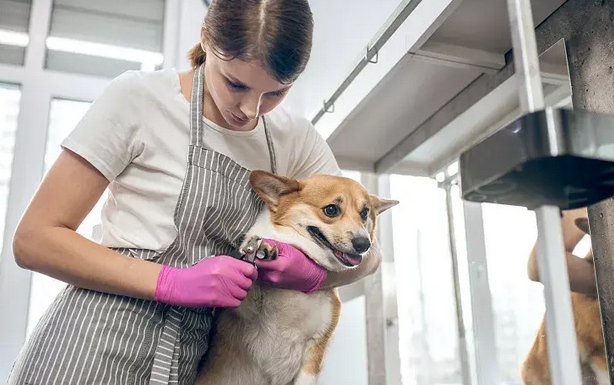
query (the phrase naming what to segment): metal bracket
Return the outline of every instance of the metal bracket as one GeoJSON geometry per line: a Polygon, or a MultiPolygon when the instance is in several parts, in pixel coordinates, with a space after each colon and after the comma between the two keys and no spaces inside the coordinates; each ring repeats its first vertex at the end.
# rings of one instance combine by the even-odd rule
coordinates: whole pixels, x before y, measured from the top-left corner
{"type": "Polygon", "coordinates": [[[367,62],[373,64],[377,64],[378,62],[378,51],[376,48],[374,49],[375,53],[373,56],[374,57],[369,57],[371,51],[370,50],[368,46],[366,47],[365,48],[365,52],[364,57],[367,62]]]}
{"type": "Polygon", "coordinates": [[[329,105],[327,105],[327,101],[325,99],[323,102],[323,108],[324,112],[329,113],[334,113],[335,111],[335,107],[334,103],[332,103],[329,105]]]}

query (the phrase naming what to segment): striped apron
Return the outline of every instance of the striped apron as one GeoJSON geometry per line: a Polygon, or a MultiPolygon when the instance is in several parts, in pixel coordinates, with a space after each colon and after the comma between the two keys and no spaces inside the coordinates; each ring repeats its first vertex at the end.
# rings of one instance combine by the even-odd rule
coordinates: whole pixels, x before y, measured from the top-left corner
{"type": "MultiPolygon", "coordinates": [[[[167,305],[155,302],[87,290],[68,285],[46,312],[22,350],[14,365],[9,384],[67,384],[194,384],[198,363],[207,350],[213,310],[208,308],[194,309],[167,305]]],[[[253,224],[264,204],[249,185],[250,171],[226,156],[206,148],[203,141],[204,125],[202,113],[203,89],[203,70],[202,65],[194,74],[190,114],[190,142],[186,174],[174,215],[177,237],[164,252],[135,249],[115,249],[125,255],[176,267],[188,267],[211,255],[227,255],[238,247],[243,235],[253,224]]],[[[263,118],[272,171],[275,172],[275,154],[266,122],[263,118]]]]}

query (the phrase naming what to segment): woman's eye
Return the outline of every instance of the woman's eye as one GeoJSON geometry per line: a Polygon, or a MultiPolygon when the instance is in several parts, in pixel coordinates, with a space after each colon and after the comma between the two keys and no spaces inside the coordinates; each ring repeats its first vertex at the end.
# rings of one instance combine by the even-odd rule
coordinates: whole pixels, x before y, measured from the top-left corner
{"type": "Polygon", "coordinates": [[[228,80],[226,80],[227,85],[233,90],[237,91],[241,91],[246,89],[246,87],[245,86],[241,84],[237,84],[232,82],[228,80]]]}
{"type": "Polygon", "coordinates": [[[365,221],[368,219],[369,210],[366,208],[364,209],[363,209],[360,215],[362,220],[365,221]]]}
{"type": "Polygon", "coordinates": [[[340,211],[339,207],[336,205],[329,205],[323,208],[323,210],[324,214],[329,217],[335,217],[339,215],[340,211]]]}
{"type": "Polygon", "coordinates": [[[285,95],[287,91],[285,90],[281,90],[279,91],[271,92],[268,94],[269,96],[277,98],[277,97],[281,97],[285,95]]]}

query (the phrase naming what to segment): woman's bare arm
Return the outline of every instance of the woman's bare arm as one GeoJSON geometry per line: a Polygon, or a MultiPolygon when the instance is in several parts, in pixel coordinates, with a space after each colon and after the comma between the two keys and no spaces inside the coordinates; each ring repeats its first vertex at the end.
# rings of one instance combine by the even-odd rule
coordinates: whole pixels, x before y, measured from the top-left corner
{"type": "Polygon", "coordinates": [[[109,293],[153,300],[157,282],[157,278],[162,266],[154,263],[124,256],[89,240],[76,233],[77,228],[97,202],[109,183],[107,179],[89,163],[79,156],[67,150],[63,151],[42,183],[26,211],[17,229],[13,242],[15,259],[19,266],[47,275],[79,287],[109,293]]]}

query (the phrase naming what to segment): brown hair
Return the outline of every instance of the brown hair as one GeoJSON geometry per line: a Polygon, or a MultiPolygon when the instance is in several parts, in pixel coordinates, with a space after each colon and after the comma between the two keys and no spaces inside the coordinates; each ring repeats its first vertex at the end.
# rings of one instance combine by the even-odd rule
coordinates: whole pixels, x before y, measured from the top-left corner
{"type": "MultiPolygon", "coordinates": [[[[293,82],[304,70],[309,59],[312,44],[313,26],[312,14],[307,0],[214,0],[209,8],[201,30],[201,39],[219,57],[225,60],[231,60],[235,58],[246,61],[255,60],[260,61],[272,77],[283,84],[293,82]]],[[[194,69],[205,62],[205,54],[200,43],[190,50],[188,57],[194,69]]]]}

